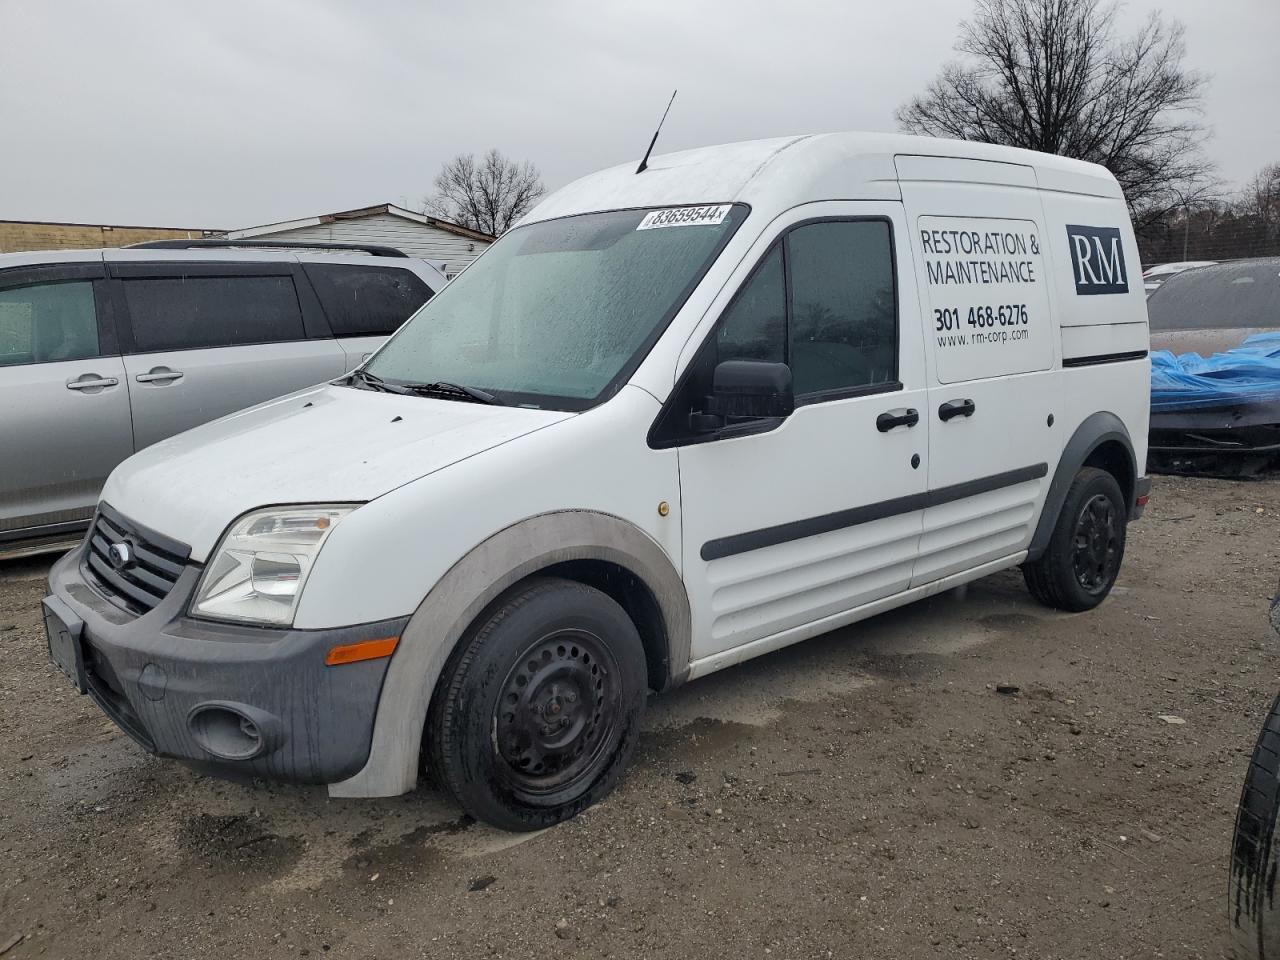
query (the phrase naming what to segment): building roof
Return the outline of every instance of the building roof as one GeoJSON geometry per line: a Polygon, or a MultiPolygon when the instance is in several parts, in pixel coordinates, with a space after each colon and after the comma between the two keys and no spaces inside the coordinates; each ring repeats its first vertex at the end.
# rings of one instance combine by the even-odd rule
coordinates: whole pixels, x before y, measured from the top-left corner
{"type": "Polygon", "coordinates": [[[225,236],[230,239],[245,239],[300,228],[321,225],[338,221],[386,214],[432,227],[470,239],[488,243],[494,240],[493,236],[445,220],[409,210],[389,203],[326,214],[294,220],[267,224],[228,231],[225,236]]]}
{"type": "Polygon", "coordinates": [[[142,226],[138,225],[106,224],[78,222],[17,220],[0,219],[0,223],[36,226],[73,227],[114,230],[147,230],[198,233],[217,233],[217,229],[205,227],[142,226]]]}
{"type": "Polygon", "coordinates": [[[1098,165],[1033,151],[972,142],[892,134],[864,133],[832,133],[740,142],[676,152],[651,158],[644,173],[636,174],[637,160],[584,177],[546,197],[522,222],[531,222],[587,212],[632,208],[745,202],[771,216],[795,205],[819,199],[899,199],[900,191],[897,162],[900,157],[939,157],[997,162],[1021,167],[1043,189],[1112,197],[1123,196],[1113,176],[1098,165]]]}

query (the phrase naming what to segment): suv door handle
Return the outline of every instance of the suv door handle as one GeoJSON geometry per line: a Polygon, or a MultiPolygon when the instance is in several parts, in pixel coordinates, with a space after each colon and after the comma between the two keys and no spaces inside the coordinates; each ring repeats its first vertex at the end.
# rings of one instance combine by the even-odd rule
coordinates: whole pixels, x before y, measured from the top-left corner
{"type": "Polygon", "coordinates": [[[111,378],[84,379],[71,380],[66,383],[67,389],[74,390],[81,390],[103,388],[116,386],[119,382],[117,378],[111,378]]]}
{"type": "Polygon", "coordinates": [[[887,411],[877,416],[876,425],[879,432],[885,433],[899,426],[913,427],[918,423],[920,418],[917,410],[913,408],[908,408],[902,411],[887,411]]]}
{"type": "Polygon", "coordinates": [[[938,412],[941,422],[946,422],[957,417],[969,417],[973,415],[976,409],[973,399],[957,399],[941,403],[938,412]]]}
{"type": "Polygon", "coordinates": [[[153,382],[164,383],[175,381],[180,379],[185,375],[180,371],[173,370],[163,367],[156,367],[147,373],[136,375],[135,380],[140,383],[149,383],[153,382]]]}

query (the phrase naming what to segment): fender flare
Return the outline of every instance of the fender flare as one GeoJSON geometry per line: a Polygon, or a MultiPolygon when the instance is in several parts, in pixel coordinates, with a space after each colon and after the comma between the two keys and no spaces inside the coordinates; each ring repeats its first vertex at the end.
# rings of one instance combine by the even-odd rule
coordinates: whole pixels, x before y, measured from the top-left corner
{"type": "Polygon", "coordinates": [[[573,510],[540,514],[502,529],[472,549],[433,585],[404,630],[381,689],[369,757],[357,774],[328,788],[332,797],[374,797],[398,795],[412,790],[416,784],[422,738],[429,705],[444,666],[468,627],[485,607],[514,584],[553,565],[567,561],[589,559],[609,561],[631,571],[647,585],[660,607],[667,635],[668,686],[680,682],[687,676],[691,641],[691,612],[683,581],[663,548],[647,532],[611,514],[573,510]]]}
{"type": "MultiPolygon", "coordinates": [[[[1113,440],[1118,441],[1127,454],[1136,490],[1142,471],[1137,468],[1131,437],[1122,420],[1112,412],[1100,411],[1089,416],[1079,425],[1065,446],[1050,484],[1035,532],[1028,549],[1027,560],[1036,560],[1045,552],[1071,483],[1092,452],[1104,443],[1113,440]]],[[[1134,507],[1132,495],[1126,508],[1132,516],[1134,507]]]]}

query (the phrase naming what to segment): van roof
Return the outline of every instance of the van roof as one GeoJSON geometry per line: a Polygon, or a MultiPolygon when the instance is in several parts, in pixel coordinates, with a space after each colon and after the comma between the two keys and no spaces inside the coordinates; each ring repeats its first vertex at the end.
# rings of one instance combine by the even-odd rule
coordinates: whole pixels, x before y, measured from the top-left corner
{"type": "MultiPolygon", "coordinates": [[[[900,199],[896,157],[919,156],[988,161],[1031,168],[1040,189],[1123,199],[1113,175],[1099,165],[1024,149],[963,141],[892,134],[847,132],[785,137],[698,148],[652,157],[644,173],[636,174],[639,158],[579,179],[547,197],[524,218],[524,223],[601,210],[745,201],[754,208],[777,213],[805,202],[832,199],[900,199]]],[[[973,179],[973,172],[958,179],[973,179]]]]}

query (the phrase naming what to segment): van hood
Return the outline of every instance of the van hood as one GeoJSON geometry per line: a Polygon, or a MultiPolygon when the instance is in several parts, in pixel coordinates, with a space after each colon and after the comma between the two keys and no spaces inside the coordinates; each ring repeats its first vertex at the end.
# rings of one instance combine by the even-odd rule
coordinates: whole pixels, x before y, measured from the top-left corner
{"type": "Polygon", "coordinates": [[[447,466],[531,432],[572,417],[571,413],[495,406],[323,385],[244,410],[159,442],[128,459],[111,474],[101,498],[131,520],[190,545],[192,560],[204,561],[230,522],[245,512],[261,506],[295,503],[366,502],[447,466]]]}

